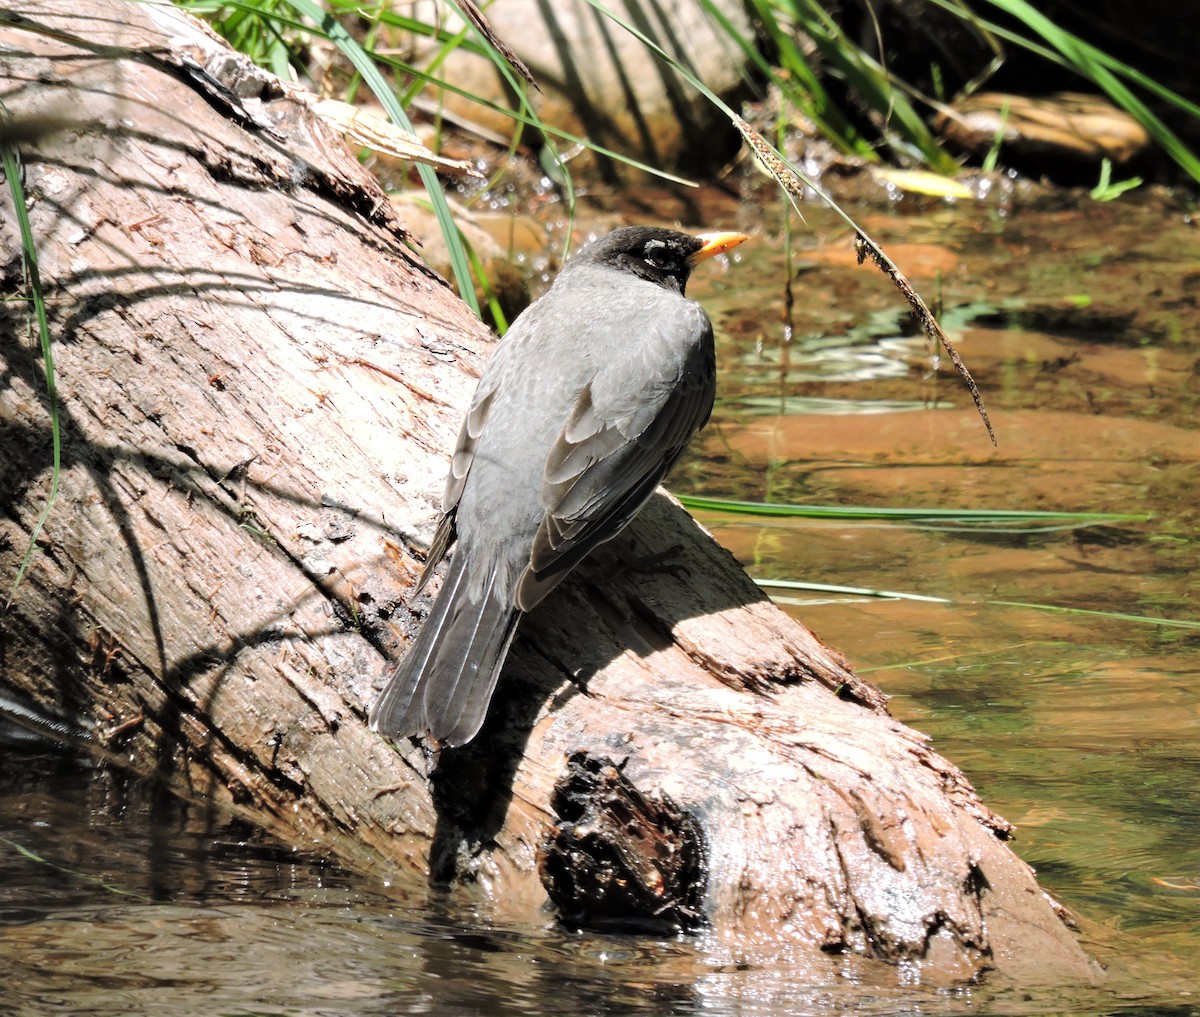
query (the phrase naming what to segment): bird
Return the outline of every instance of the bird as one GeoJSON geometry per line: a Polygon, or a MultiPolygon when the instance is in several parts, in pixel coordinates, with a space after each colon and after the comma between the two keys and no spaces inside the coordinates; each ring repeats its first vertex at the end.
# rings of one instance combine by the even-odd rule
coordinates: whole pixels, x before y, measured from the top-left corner
{"type": "Polygon", "coordinates": [[[515,319],[482,374],[460,430],[443,497],[443,511],[413,596],[421,592],[453,545],[443,584],[409,649],[393,670],[368,714],[370,728],[393,741],[405,737],[429,739],[442,748],[464,745],[481,729],[521,617],[544,599],[594,547],[616,536],[639,512],[709,417],[716,392],[713,328],[704,308],[684,295],[692,267],[749,239],[739,232],[691,234],[650,225],[619,228],[589,243],[570,259],[546,292],[515,319]]]}

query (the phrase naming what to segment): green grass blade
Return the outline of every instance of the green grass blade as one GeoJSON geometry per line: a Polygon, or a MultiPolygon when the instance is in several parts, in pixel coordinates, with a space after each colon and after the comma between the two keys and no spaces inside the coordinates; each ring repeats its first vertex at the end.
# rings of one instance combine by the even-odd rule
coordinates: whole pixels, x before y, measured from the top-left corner
{"type": "Polygon", "coordinates": [[[946,604],[953,602],[944,598],[901,592],[828,584],[776,579],[754,579],[755,584],[762,588],[825,593],[853,596],[861,596],[891,600],[900,600],[946,604]]]}
{"type": "MultiPolygon", "coordinates": [[[[252,17],[261,23],[260,31],[275,37],[281,36],[281,29],[325,37],[323,32],[314,29],[311,23],[298,17],[291,17],[276,5],[269,6],[262,0],[171,0],[175,5],[185,9],[194,15],[211,21],[218,32],[240,51],[248,55],[259,47],[239,45],[249,42],[250,25],[246,25],[242,34],[236,37],[226,32],[233,21],[233,28],[252,17]],[[247,16],[237,23],[224,13],[231,10],[247,16]]],[[[458,37],[458,33],[382,8],[372,13],[372,19],[380,25],[444,43],[458,37]]],[[[328,0],[326,5],[333,16],[343,15],[360,16],[364,10],[361,0],[328,0]]],[[[463,49],[484,56],[486,50],[467,37],[457,44],[463,49]]],[[[365,51],[376,57],[372,47],[364,46],[365,51]]],[[[160,0],[137,0],[137,2],[160,2],[160,0]]],[[[289,0],[277,0],[283,4],[289,0]]]]}
{"type": "MultiPolygon", "coordinates": [[[[464,24],[462,28],[452,36],[439,40],[442,46],[437,53],[424,68],[425,74],[432,75],[441,67],[454,51],[462,47],[465,42],[471,26],[464,24]]],[[[404,92],[401,96],[401,104],[406,105],[412,102],[424,85],[424,81],[420,78],[414,77],[412,84],[404,92]]],[[[372,59],[378,61],[378,55],[371,51],[372,59]]]]}
{"type": "Polygon", "coordinates": [[[989,600],[984,602],[989,605],[1021,608],[1084,616],[1143,624],[1150,624],[1158,626],[1200,630],[1200,621],[1136,615],[1124,613],[1029,602],[1001,600],[989,600]]]}
{"type": "MultiPolygon", "coordinates": [[[[285,0],[298,12],[311,19],[352,64],[383,106],[389,117],[401,128],[413,133],[413,126],[388,83],[373,60],[331,14],[323,10],[312,0],[285,0]]],[[[469,263],[443,189],[434,169],[428,165],[417,163],[417,170],[428,195],[449,253],[452,272],[461,297],[476,314],[480,312],[469,267],[469,263]]]]}
{"type": "Polygon", "coordinates": [[[75,880],[95,885],[109,893],[132,898],[148,903],[154,902],[152,898],[138,892],[125,889],[79,870],[54,863],[16,841],[4,836],[0,836],[0,844],[12,849],[20,856],[33,863],[47,867],[75,880]]]}
{"type": "Polygon", "coordinates": [[[27,548],[9,591],[9,602],[21,583],[33,556],[37,541],[58,496],[61,467],[61,427],[50,334],[34,239],[29,219],[21,176],[21,165],[18,152],[12,145],[0,145],[0,157],[12,200],[21,240],[23,261],[34,309],[45,372],[52,440],[52,467],[50,491],[47,501],[32,530],[27,548]]]}
{"type": "Polygon", "coordinates": [[[1062,512],[1025,510],[946,509],[842,506],[838,505],[795,505],[688,495],[682,495],[678,499],[688,510],[721,512],[762,517],[788,517],[818,519],[917,521],[959,522],[966,524],[1064,521],[1084,525],[1103,523],[1144,522],[1152,517],[1147,513],[1128,513],[1062,512]]]}
{"type": "Polygon", "coordinates": [[[480,284],[497,333],[502,336],[508,331],[508,322],[485,268],[476,251],[467,238],[463,235],[462,240],[472,268],[480,284]]]}
{"type": "MultiPolygon", "coordinates": [[[[957,606],[966,606],[975,602],[969,602],[897,591],[778,579],[757,579],[753,580],[759,588],[821,593],[892,600],[923,602],[957,606]]],[[[1030,602],[1003,600],[986,600],[981,602],[988,606],[1021,608],[1163,627],[1200,630],[1200,621],[1168,618],[1030,602]]]]}

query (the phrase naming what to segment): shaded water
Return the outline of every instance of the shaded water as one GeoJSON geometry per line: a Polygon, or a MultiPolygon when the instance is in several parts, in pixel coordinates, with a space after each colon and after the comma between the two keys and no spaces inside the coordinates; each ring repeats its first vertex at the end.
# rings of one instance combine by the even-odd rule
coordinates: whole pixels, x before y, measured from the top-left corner
{"type": "MultiPolygon", "coordinates": [[[[764,239],[743,248],[729,272],[698,272],[692,287],[719,326],[722,400],[701,442],[672,479],[675,491],[805,503],[1148,512],[1151,520],[1070,530],[970,531],[901,524],[767,521],[707,513],[701,519],[759,576],[901,591],[943,602],[788,594],[784,605],[892,694],[893,713],[934,736],[938,749],[965,769],[990,805],[1019,826],[1016,850],[1038,868],[1043,885],[1079,917],[1088,949],[1111,968],[1101,988],[1024,991],[987,985],[950,993],[793,985],[784,971],[728,971],[707,964],[704,941],[572,934],[553,926],[501,929],[437,892],[409,901],[340,869],[284,851],[230,820],[157,798],[144,787],[68,762],[0,750],[0,1014],[80,1013],[367,1014],[1200,1013],[1200,631],[996,603],[1019,602],[1194,622],[1197,609],[1197,402],[1200,392],[1200,231],[1168,200],[1146,200],[1012,213],[935,205],[910,215],[905,206],[861,217],[928,297],[940,293],[945,319],[984,392],[1001,444],[993,451],[961,385],[945,372],[930,378],[927,346],[907,327],[898,296],[874,270],[855,267],[847,235],[816,208],[794,238],[794,307],[786,307],[782,245],[764,239]]],[[[738,209],[710,196],[712,224],[732,225],[738,209]]]]}

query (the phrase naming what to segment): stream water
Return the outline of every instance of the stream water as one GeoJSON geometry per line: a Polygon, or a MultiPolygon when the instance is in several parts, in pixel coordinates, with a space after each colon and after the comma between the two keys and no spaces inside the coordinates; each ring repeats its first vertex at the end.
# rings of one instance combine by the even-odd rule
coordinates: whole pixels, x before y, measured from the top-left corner
{"type": "MultiPolygon", "coordinates": [[[[435,892],[411,901],[333,865],[295,855],[236,822],[159,796],[113,772],[7,747],[0,756],[0,1014],[575,1014],[1200,1014],[1200,631],[1197,612],[1200,355],[1200,225],[1168,196],[1136,195],[1111,204],[1051,201],[1032,207],[904,201],[852,211],[930,299],[940,298],[943,320],[979,383],[999,438],[993,449],[960,381],[933,361],[892,286],[870,267],[856,267],[849,233],[815,206],[793,225],[791,248],[765,235],[740,249],[733,264],[697,272],[690,293],[706,304],[719,333],[721,398],[711,425],[671,481],[675,492],[804,504],[1129,513],[1146,518],[1077,527],[1026,524],[970,528],[945,521],[766,520],[707,511],[699,517],[759,578],[891,591],[928,600],[778,589],[780,602],[891,694],[893,713],[932,735],[939,750],[964,768],[990,805],[1019,827],[1015,849],[1037,868],[1044,887],[1077,916],[1086,948],[1110,970],[1100,987],[1026,990],[985,984],[952,992],[795,985],[784,971],[728,971],[706,962],[704,941],[570,933],[553,925],[503,929],[435,892]]],[[[696,202],[707,225],[758,227],[763,208],[709,192],[696,202]]]]}

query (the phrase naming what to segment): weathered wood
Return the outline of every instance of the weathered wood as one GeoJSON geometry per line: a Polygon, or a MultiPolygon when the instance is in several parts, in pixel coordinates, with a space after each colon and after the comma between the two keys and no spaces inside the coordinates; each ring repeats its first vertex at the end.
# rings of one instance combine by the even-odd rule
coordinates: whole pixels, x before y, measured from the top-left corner
{"type": "MultiPolygon", "coordinates": [[[[570,766],[615,767],[649,817],[679,809],[700,833],[707,881],[700,906],[714,955],[745,963],[789,962],[799,977],[969,978],[994,967],[1013,977],[1092,978],[1092,968],[1027,868],[1002,842],[1009,829],[921,735],[890,719],[875,688],[762,596],[734,560],[664,495],[525,621],[485,729],[474,743],[433,760],[420,745],[389,746],[364,725],[386,658],[401,651],[429,602],[407,603],[461,413],[492,339],[401,241],[404,233],[373,181],[305,109],[283,96],[234,109],[198,92],[179,54],[215,54],[219,44],[177,12],[111,0],[25,1],[0,24],[0,80],[21,134],[26,190],[50,303],[64,442],[62,487],[27,576],[0,620],[0,683],[44,708],[88,723],[94,751],[189,795],[240,809],[290,842],[315,847],[413,890],[434,878],[483,895],[500,921],[544,920],[538,857],[571,817],[555,815],[554,789],[570,766]],[[681,545],[672,571],[623,571],[632,555],[681,545]]],[[[27,322],[16,232],[6,211],[0,332],[0,577],[10,582],[49,493],[51,452],[44,375],[27,322]]],[[[621,823],[594,823],[621,853],[621,823]]],[[[654,884],[652,850],[637,865],[654,884]]]]}

